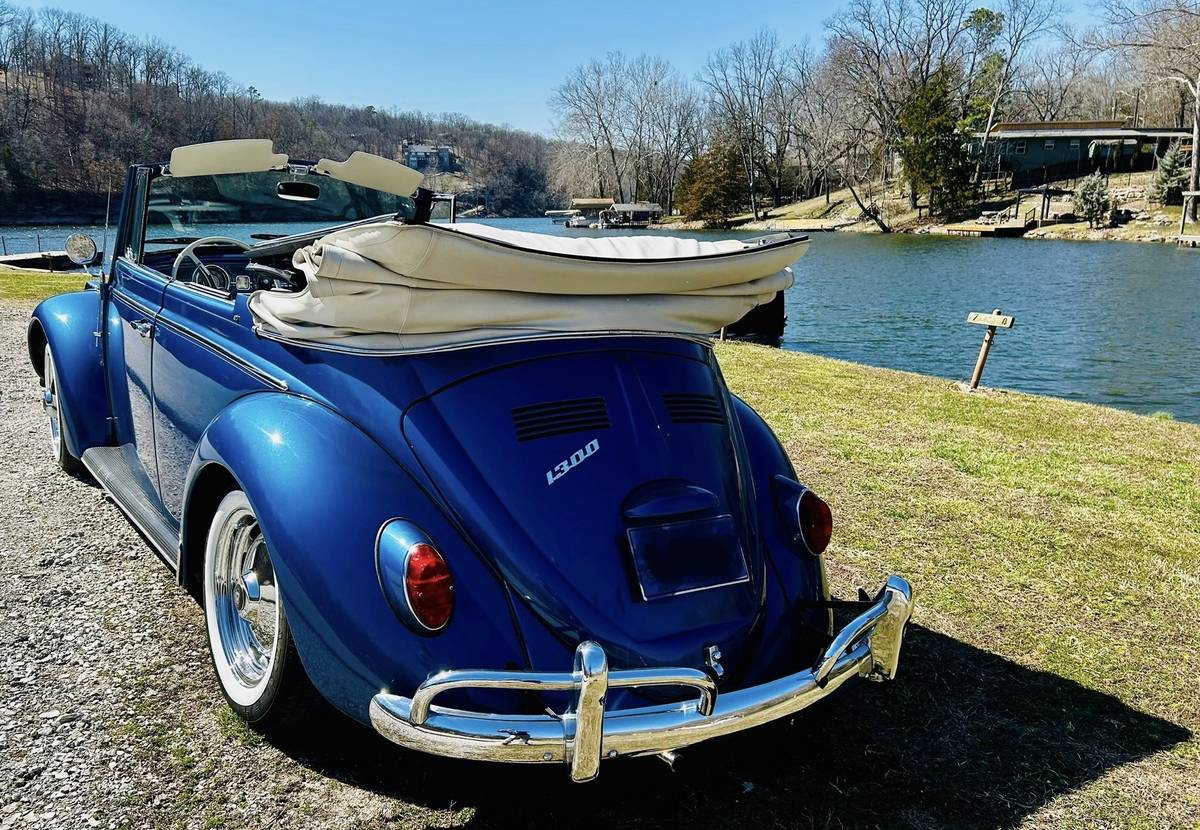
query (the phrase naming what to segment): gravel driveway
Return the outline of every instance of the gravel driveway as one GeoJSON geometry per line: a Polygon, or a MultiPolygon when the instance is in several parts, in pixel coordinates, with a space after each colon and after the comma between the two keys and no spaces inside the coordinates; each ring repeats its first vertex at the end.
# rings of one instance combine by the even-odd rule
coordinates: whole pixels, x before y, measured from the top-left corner
{"type": "Polygon", "coordinates": [[[295,730],[297,746],[275,746],[241,725],[227,710],[212,677],[200,608],[181,589],[121,513],[89,478],[74,479],[58,470],[49,455],[36,378],[27,361],[24,340],[28,309],[0,310],[0,591],[0,828],[52,827],[241,826],[349,827],[451,825],[470,817],[448,797],[434,793],[432,810],[354,783],[354,777],[390,763],[407,786],[423,787],[425,768],[344,719],[320,716],[295,730]],[[353,759],[322,757],[321,747],[333,745],[353,759]]]}
{"type": "MultiPolygon", "coordinates": [[[[87,475],[76,479],[60,471],[50,456],[37,379],[28,362],[24,339],[29,309],[0,307],[0,684],[0,829],[54,827],[371,827],[528,826],[533,817],[569,826],[578,823],[577,801],[587,795],[642,823],[673,823],[703,806],[688,807],[688,787],[660,761],[643,759],[613,765],[596,785],[570,785],[564,769],[478,765],[423,756],[396,749],[367,729],[335,714],[309,713],[285,733],[266,739],[247,728],[226,708],[212,673],[201,612],[122,514],[87,475]]],[[[720,789],[736,797],[747,784],[731,778],[720,789]]]]}

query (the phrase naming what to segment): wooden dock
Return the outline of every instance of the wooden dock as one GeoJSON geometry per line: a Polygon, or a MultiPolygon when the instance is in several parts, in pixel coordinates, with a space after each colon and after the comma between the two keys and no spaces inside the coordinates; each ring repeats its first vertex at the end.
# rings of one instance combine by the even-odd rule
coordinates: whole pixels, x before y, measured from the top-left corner
{"type": "Polygon", "coordinates": [[[944,232],[949,235],[981,237],[985,236],[998,237],[1018,237],[1024,235],[1030,226],[1019,224],[991,224],[975,222],[963,222],[944,226],[944,232]]]}
{"type": "Polygon", "coordinates": [[[4,255],[0,257],[0,266],[24,269],[46,271],[57,271],[78,270],[79,266],[73,264],[65,250],[56,250],[4,255]]]}
{"type": "Polygon", "coordinates": [[[1200,201],[1200,191],[1184,191],[1180,225],[1176,245],[1193,248],[1200,247],[1200,234],[1187,233],[1189,210],[1194,199],[1200,201]]]}

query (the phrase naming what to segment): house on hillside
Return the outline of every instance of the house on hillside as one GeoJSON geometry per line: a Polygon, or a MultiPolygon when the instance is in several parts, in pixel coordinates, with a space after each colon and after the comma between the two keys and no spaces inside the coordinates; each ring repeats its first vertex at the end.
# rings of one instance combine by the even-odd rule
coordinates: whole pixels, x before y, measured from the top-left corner
{"type": "Polygon", "coordinates": [[[440,171],[445,172],[459,172],[462,168],[460,161],[452,148],[444,145],[422,144],[407,144],[402,146],[400,155],[403,163],[407,166],[422,172],[440,171]]]}
{"type": "Polygon", "coordinates": [[[1178,141],[1190,152],[1191,148],[1191,131],[1178,128],[1128,127],[1124,121],[1096,121],[1002,122],[995,125],[986,149],[981,154],[982,134],[977,134],[969,149],[971,156],[980,161],[985,177],[1011,178],[1010,187],[1024,187],[1056,180],[1085,176],[1096,170],[1107,172],[1126,172],[1152,169],[1171,144],[1178,141]]]}

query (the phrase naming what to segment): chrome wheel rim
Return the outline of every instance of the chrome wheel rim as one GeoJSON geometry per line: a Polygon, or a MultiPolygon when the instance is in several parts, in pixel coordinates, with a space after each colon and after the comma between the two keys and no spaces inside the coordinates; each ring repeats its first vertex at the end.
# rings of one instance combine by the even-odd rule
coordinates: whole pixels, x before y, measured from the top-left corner
{"type": "Polygon", "coordinates": [[[57,387],[56,374],[52,356],[48,347],[45,352],[44,371],[44,385],[42,389],[42,403],[48,422],[52,456],[57,458],[61,452],[61,431],[60,412],[57,394],[57,387]]]}
{"type": "Polygon", "coordinates": [[[261,529],[254,515],[247,507],[240,506],[226,515],[218,531],[211,569],[213,609],[220,648],[214,649],[214,657],[224,663],[220,675],[230,677],[255,698],[270,677],[279,635],[279,604],[274,571],[261,529]]]}

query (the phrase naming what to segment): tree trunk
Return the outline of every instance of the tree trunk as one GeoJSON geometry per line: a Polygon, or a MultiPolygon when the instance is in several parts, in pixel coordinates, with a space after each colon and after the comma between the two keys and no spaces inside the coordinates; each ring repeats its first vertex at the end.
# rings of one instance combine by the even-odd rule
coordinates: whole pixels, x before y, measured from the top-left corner
{"type": "Polygon", "coordinates": [[[872,220],[883,233],[891,233],[892,230],[881,217],[877,209],[869,207],[863,202],[853,184],[843,172],[841,176],[844,183],[849,190],[857,205],[862,213],[872,220]]]}
{"type": "Polygon", "coordinates": [[[916,210],[919,200],[919,196],[916,183],[914,182],[910,182],[909,187],[909,206],[911,210],[916,210]]]}
{"type": "MultiPolygon", "coordinates": [[[[1196,93],[1194,97],[1192,123],[1192,154],[1188,189],[1194,192],[1200,190],[1200,72],[1196,79],[1196,93]]],[[[1200,198],[1193,198],[1191,202],[1190,217],[1193,221],[1197,220],[1200,209],[1200,198]]]]}

